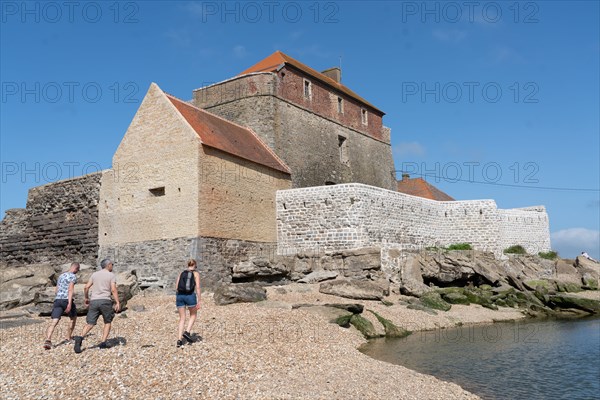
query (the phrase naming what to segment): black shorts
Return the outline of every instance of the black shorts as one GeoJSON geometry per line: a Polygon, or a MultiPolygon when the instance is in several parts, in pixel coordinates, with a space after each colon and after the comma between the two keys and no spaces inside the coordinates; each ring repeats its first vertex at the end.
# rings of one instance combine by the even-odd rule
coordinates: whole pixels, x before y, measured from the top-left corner
{"type": "MultiPolygon", "coordinates": [[[[60,319],[62,315],[64,315],[66,309],[68,305],[68,299],[55,299],[53,304],[53,308],[51,314],[51,319],[60,319]]],[[[77,313],[75,303],[73,300],[70,311],[68,315],[71,319],[72,318],[76,317],[77,313]]]]}
{"type": "Polygon", "coordinates": [[[87,324],[91,325],[95,325],[100,315],[102,315],[104,323],[111,323],[114,317],[114,313],[113,304],[111,300],[94,300],[90,302],[89,308],[86,319],[87,324]]]}

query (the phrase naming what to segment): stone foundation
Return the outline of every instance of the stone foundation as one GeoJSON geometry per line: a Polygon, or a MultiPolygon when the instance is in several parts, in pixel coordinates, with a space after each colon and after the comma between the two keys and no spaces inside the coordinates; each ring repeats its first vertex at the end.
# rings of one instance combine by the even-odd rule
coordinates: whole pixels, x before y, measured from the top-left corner
{"type": "Polygon", "coordinates": [[[229,239],[202,237],[195,238],[183,238],[149,241],[123,244],[116,246],[102,246],[99,251],[99,260],[108,257],[114,260],[116,270],[136,270],[139,278],[141,287],[156,287],[174,290],[175,282],[179,273],[186,268],[188,259],[192,258],[196,259],[201,276],[201,284],[203,288],[211,290],[223,283],[231,283],[233,266],[239,262],[258,257],[272,258],[276,251],[276,243],[255,242],[229,239]]]}

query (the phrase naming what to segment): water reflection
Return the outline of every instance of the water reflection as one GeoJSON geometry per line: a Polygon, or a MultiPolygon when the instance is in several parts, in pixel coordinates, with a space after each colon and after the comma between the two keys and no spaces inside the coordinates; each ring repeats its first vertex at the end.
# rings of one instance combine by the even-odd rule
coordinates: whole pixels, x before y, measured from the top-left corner
{"type": "Polygon", "coordinates": [[[600,399],[600,318],[572,320],[551,320],[503,323],[479,326],[466,326],[450,329],[441,329],[425,332],[417,332],[408,337],[400,339],[378,339],[367,344],[360,350],[376,359],[402,365],[415,370],[435,376],[441,379],[454,382],[486,399],[600,399]]]}

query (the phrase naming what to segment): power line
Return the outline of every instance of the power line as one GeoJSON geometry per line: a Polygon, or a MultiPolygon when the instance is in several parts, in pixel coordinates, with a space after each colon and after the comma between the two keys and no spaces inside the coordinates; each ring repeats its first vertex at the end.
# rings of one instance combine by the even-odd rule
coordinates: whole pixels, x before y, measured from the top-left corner
{"type": "Polygon", "coordinates": [[[586,188],[574,188],[558,187],[536,186],[531,186],[515,184],[500,183],[494,182],[485,182],[473,180],[468,180],[457,178],[451,178],[440,176],[433,174],[421,174],[413,172],[398,170],[394,171],[394,173],[400,172],[403,173],[408,173],[411,175],[417,175],[423,177],[432,177],[438,179],[442,179],[449,183],[462,182],[471,183],[492,185],[497,186],[510,187],[531,189],[550,190],[569,191],[592,192],[600,192],[600,189],[586,188]]]}

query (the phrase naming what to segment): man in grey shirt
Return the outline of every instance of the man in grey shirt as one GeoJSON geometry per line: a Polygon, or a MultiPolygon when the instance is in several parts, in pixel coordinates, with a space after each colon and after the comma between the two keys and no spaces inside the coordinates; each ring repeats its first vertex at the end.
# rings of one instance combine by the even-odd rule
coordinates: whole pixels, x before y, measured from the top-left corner
{"type": "Polygon", "coordinates": [[[102,270],[94,273],[84,287],[85,305],[89,307],[86,319],[86,324],[83,329],[81,336],[75,337],[75,344],[74,349],[76,353],[81,353],[81,346],[83,339],[95,325],[100,315],[103,317],[104,325],[102,340],[98,347],[101,348],[107,348],[106,340],[108,339],[114,314],[120,310],[120,305],[116,283],[116,275],[112,272],[113,268],[112,260],[105,259],[100,262],[102,270]],[[111,298],[111,293],[115,302],[114,307],[111,298]],[[91,296],[88,295],[91,287],[91,296]]]}

